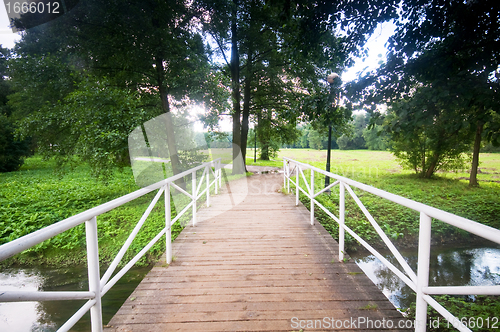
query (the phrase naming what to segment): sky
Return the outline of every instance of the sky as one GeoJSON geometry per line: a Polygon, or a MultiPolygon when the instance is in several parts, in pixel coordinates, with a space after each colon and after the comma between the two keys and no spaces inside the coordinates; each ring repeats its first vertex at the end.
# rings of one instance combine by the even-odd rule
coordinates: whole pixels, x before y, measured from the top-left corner
{"type": "Polygon", "coordinates": [[[385,62],[387,50],[385,46],[388,39],[395,31],[395,25],[391,22],[387,22],[382,24],[379,24],[372,36],[368,40],[365,46],[368,50],[368,57],[356,59],[353,67],[342,73],[341,77],[343,82],[349,82],[357,78],[359,73],[371,71],[379,67],[381,61],[385,62]]]}
{"type": "Polygon", "coordinates": [[[0,43],[3,47],[7,48],[11,48],[15,45],[15,41],[20,39],[20,35],[16,33],[13,33],[11,29],[9,27],[9,21],[6,10],[5,6],[0,4],[0,43]]]}

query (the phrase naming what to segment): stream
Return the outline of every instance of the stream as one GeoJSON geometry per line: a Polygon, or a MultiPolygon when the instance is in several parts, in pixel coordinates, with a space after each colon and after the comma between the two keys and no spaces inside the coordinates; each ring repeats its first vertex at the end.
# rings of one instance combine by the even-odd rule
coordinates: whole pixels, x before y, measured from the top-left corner
{"type": "MultiPolygon", "coordinates": [[[[484,246],[478,247],[432,248],[431,253],[430,285],[489,285],[500,284],[500,247],[484,246]]],[[[43,302],[0,303],[0,331],[26,332],[33,331],[54,332],[82,306],[85,301],[47,301],[43,302]]],[[[30,268],[5,269],[0,272],[0,285],[2,289],[9,290],[21,289],[26,290],[67,290],[84,290],[88,289],[86,268],[68,268],[50,269],[38,267],[30,268]]],[[[371,254],[360,251],[350,255],[372,281],[376,284],[397,308],[406,309],[415,298],[410,288],[405,284],[371,254]]],[[[151,268],[132,268],[103,298],[103,319],[104,325],[108,322],[151,268]]],[[[71,331],[90,331],[90,317],[88,312],[71,331]]],[[[407,259],[411,267],[416,271],[417,257],[416,250],[401,252],[407,259]]],[[[381,252],[392,264],[398,264],[388,252],[381,252]]]]}
{"type": "MultiPolygon", "coordinates": [[[[54,301],[34,302],[0,303],[0,331],[11,332],[24,332],[34,331],[51,332],[55,331],[71,317],[86,301],[54,301]]],[[[34,268],[17,268],[3,269],[0,273],[0,286],[3,290],[56,291],[71,291],[88,290],[87,267],[75,267],[52,269],[40,267],[34,268]]],[[[103,323],[106,324],[118,310],[152,267],[133,267],[114,285],[102,299],[103,315],[103,323]]],[[[73,327],[71,331],[90,331],[90,315],[88,311],[79,322],[73,327]]]]}
{"type": "MultiPolygon", "coordinates": [[[[430,272],[429,281],[429,286],[467,286],[500,285],[500,246],[492,246],[478,247],[451,247],[431,248],[430,272]]],[[[374,256],[364,250],[350,255],[370,279],[378,286],[394,305],[397,309],[407,309],[415,300],[415,296],[412,290],[400,279],[374,256]]],[[[412,251],[400,251],[413,270],[417,272],[417,247],[412,251]]],[[[400,265],[390,252],[379,251],[382,255],[397,267],[400,265]]]]}

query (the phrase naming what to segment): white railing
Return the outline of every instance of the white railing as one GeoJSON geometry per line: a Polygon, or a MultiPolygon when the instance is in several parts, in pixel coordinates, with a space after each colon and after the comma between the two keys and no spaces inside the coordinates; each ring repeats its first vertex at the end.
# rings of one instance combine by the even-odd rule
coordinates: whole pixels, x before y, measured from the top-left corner
{"type": "Polygon", "coordinates": [[[346,231],[368,250],[401,279],[417,294],[416,301],[416,308],[415,331],[426,331],[427,306],[430,305],[460,331],[472,331],[430,296],[432,295],[444,294],[455,295],[500,295],[500,285],[488,286],[428,286],[431,236],[431,225],[432,217],[481,237],[500,244],[500,230],[470,220],[391,193],[355,181],[288,158],[283,158],[284,176],[284,186],[290,193],[290,183],[295,184],[296,204],[299,205],[299,191],[303,192],[310,200],[310,223],[314,225],[314,211],[316,206],[322,209],[325,213],[339,224],[339,260],[343,262],[344,254],[344,235],[346,231]],[[360,189],[421,213],[420,218],[418,252],[418,264],[417,273],[415,273],[351,188],[351,186],[360,189]],[[345,225],[345,189],[349,193],[374,228],[402,267],[404,271],[399,270],[357,234],[345,225]],[[339,184],[339,213],[338,217],[316,200],[317,196],[339,184]],[[314,185],[315,172],[336,180],[331,185],[316,191],[314,185]],[[310,181],[307,180],[304,170],[310,170],[310,181]],[[300,178],[304,180],[305,191],[300,185],[300,178]],[[291,178],[295,175],[295,181],[291,178]]]}
{"type": "Polygon", "coordinates": [[[30,291],[0,291],[0,302],[40,301],[63,300],[88,300],[68,321],[59,328],[57,332],[70,330],[86,312],[90,310],[92,332],[103,331],[101,299],[109,290],[162,236],[166,235],[166,261],[169,265],[172,260],[171,226],[191,207],[192,211],[192,222],[194,227],[196,219],[197,200],[206,194],[206,205],[210,206],[210,188],[214,185],[216,194],[221,185],[221,159],[219,158],[156,183],[152,185],[88,210],[0,246],[0,262],[8,258],[85,222],[89,287],[88,291],[57,291],[52,292],[30,291]],[[102,214],[153,191],[158,190],[156,195],[113,261],[101,279],[99,269],[97,222],[96,217],[102,214]],[[132,242],[163,193],[165,193],[165,227],[133,258],[115,275],[111,277],[132,242]],[[171,215],[170,194],[171,187],[191,199],[187,206],[172,219],[171,215]],[[192,177],[191,194],[173,182],[189,175],[192,177]],[[198,171],[203,171],[199,182],[196,175],[198,171]],[[210,173],[214,175],[210,183],[210,173]]]}

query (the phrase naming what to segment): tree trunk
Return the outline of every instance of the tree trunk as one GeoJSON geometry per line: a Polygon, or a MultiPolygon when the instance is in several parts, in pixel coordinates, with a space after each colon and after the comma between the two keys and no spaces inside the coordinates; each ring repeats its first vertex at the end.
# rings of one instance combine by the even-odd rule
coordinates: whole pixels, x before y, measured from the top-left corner
{"type": "MultiPolygon", "coordinates": [[[[177,174],[182,173],[182,166],[179,159],[177,147],[175,137],[174,130],[174,126],[172,122],[172,118],[168,115],[166,119],[167,147],[169,152],[170,162],[172,166],[172,173],[177,174]]],[[[170,107],[168,99],[168,93],[167,89],[164,84],[164,78],[163,59],[160,57],[156,57],[155,62],[157,74],[158,88],[160,93],[160,97],[162,102],[162,113],[170,113],[170,107]]],[[[175,181],[177,185],[184,189],[186,188],[186,184],[183,179],[179,179],[175,181]]]]}
{"type": "Polygon", "coordinates": [[[241,129],[240,118],[241,114],[240,99],[240,70],[238,46],[237,23],[238,0],[233,0],[233,7],[231,29],[231,65],[232,87],[233,111],[232,119],[233,121],[233,149],[232,153],[233,157],[233,165],[232,174],[242,174],[244,171],[243,164],[239,156],[241,152],[241,129]]]}
{"type": "MultiPolygon", "coordinates": [[[[171,162],[174,175],[182,172],[182,168],[180,164],[174,132],[174,127],[170,117],[167,117],[166,129],[167,135],[167,143],[171,162]]],[[[168,93],[164,83],[163,59],[160,57],[156,57],[156,67],[158,84],[158,88],[160,93],[160,97],[162,102],[162,109],[163,113],[170,113],[170,107],[168,99],[168,93]]]]}
{"type": "Polygon", "coordinates": [[[439,159],[439,155],[438,154],[434,154],[430,165],[429,166],[429,167],[425,172],[424,178],[430,178],[433,174],[435,170],[439,159]]]}
{"type": "Polygon", "coordinates": [[[475,138],[473,152],[472,168],[471,169],[469,182],[469,186],[478,186],[477,176],[479,161],[479,154],[481,145],[481,141],[484,124],[480,121],[478,121],[477,125],[475,138]]]}
{"type": "MultiPolygon", "coordinates": [[[[425,169],[426,157],[425,140],[424,143],[422,146],[421,153],[422,153],[421,166],[421,175],[423,176],[425,173],[425,169]]],[[[417,170],[417,167],[414,168],[417,170]]]]}

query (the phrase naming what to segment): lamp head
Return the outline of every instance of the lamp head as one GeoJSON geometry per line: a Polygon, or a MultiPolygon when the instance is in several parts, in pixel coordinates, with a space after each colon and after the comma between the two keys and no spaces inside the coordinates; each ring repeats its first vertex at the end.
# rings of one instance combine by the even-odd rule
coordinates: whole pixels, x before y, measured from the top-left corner
{"type": "Polygon", "coordinates": [[[332,84],[333,82],[334,84],[335,79],[339,78],[339,75],[337,73],[333,73],[329,75],[328,75],[327,79],[328,83],[332,84]]]}

